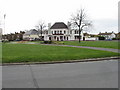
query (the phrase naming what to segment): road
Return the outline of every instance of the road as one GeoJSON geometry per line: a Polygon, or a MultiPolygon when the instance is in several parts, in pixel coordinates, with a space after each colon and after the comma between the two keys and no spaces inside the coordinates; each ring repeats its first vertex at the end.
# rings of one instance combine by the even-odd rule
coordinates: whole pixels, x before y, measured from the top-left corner
{"type": "Polygon", "coordinates": [[[2,69],[3,73],[2,75],[3,83],[2,81],[3,88],[117,88],[118,86],[118,61],[116,60],[112,60],[108,61],[107,60],[103,61],[85,62],[72,63],[56,64],[46,64],[28,65],[19,65],[3,66],[2,69]]]}

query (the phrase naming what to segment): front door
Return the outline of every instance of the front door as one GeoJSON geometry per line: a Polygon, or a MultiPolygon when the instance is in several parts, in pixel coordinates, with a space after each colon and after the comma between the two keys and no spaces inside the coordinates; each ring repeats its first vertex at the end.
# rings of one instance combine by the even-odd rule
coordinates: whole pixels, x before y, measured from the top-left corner
{"type": "Polygon", "coordinates": [[[68,36],[67,39],[68,41],[68,36]]]}
{"type": "Polygon", "coordinates": [[[63,36],[60,36],[60,40],[63,41],[63,36]]]}
{"type": "Polygon", "coordinates": [[[57,41],[59,41],[59,37],[57,37],[57,41]]]}
{"type": "Polygon", "coordinates": [[[49,37],[49,40],[51,40],[51,37],[49,37]]]}

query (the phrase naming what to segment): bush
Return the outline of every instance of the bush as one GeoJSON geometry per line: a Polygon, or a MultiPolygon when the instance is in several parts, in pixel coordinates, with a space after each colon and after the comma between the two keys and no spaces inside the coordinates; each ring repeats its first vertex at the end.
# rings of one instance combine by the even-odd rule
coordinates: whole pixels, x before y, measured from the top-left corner
{"type": "Polygon", "coordinates": [[[99,40],[105,40],[105,37],[103,37],[99,36],[99,38],[98,36],[99,40]]]}
{"type": "Polygon", "coordinates": [[[64,44],[64,42],[60,41],[43,41],[45,42],[41,42],[41,44],[64,44]]]}
{"type": "Polygon", "coordinates": [[[45,41],[42,43],[47,44],[52,44],[52,41],[45,41]]]}
{"type": "Polygon", "coordinates": [[[112,40],[120,40],[120,38],[112,38],[112,40]]]}
{"type": "Polygon", "coordinates": [[[117,40],[117,38],[112,38],[112,40],[117,40]]]}

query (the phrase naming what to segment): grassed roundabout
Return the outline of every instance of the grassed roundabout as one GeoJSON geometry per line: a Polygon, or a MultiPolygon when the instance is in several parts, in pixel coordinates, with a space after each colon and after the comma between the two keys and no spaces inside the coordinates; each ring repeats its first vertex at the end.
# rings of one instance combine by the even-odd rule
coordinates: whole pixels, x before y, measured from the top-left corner
{"type": "Polygon", "coordinates": [[[2,62],[5,63],[11,63],[28,62],[42,62],[53,61],[57,61],[74,60],[78,60],[90,58],[98,58],[105,57],[118,56],[118,53],[111,52],[105,51],[96,50],[81,48],[70,47],[54,46],[49,46],[37,44],[15,44],[5,43],[7,44],[2,44],[2,62]]]}

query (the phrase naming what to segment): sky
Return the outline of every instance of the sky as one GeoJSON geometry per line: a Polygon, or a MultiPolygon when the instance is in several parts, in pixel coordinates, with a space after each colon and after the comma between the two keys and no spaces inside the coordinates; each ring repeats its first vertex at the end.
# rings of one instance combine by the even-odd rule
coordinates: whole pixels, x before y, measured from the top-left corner
{"type": "Polygon", "coordinates": [[[0,0],[0,27],[3,28],[3,33],[6,34],[11,33],[28,30],[35,28],[35,27],[38,23],[38,22],[42,20],[43,21],[48,25],[48,23],[54,24],[56,22],[63,22],[67,24],[68,21],[70,21],[71,15],[76,13],[76,11],[81,9],[81,8],[85,9],[85,12],[87,16],[87,20],[91,20],[93,25],[89,31],[89,33],[96,33],[94,34],[101,32],[111,32],[113,31],[117,33],[118,31],[118,1],[120,0],[0,0]],[[5,20],[4,18],[4,14],[6,14],[5,20]]]}

